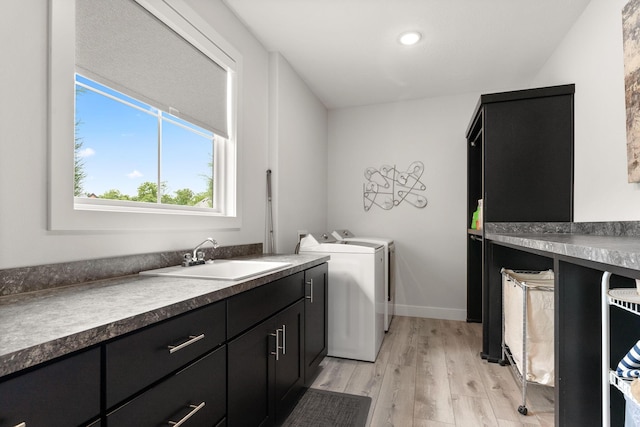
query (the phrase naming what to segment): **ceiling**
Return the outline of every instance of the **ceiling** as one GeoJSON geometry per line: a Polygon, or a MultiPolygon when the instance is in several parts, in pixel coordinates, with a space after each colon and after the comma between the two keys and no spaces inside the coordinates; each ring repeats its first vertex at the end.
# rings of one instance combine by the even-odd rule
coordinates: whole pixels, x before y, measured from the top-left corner
{"type": "Polygon", "coordinates": [[[482,92],[523,88],[543,65],[591,0],[223,0],[268,50],[280,52],[328,109],[372,104],[469,92],[482,92]],[[424,37],[418,44],[410,47],[400,45],[397,39],[401,32],[418,29],[424,37]]]}

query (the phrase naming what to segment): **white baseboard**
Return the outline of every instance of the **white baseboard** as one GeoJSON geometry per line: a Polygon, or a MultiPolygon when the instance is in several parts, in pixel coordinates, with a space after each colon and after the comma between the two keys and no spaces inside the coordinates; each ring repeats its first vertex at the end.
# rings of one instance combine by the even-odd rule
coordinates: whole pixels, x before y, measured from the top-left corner
{"type": "Polygon", "coordinates": [[[395,307],[395,315],[401,316],[427,318],[450,320],[455,320],[466,321],[466,309],[441,308],[437,307],[416,306],[396,304],[395,307]]]}

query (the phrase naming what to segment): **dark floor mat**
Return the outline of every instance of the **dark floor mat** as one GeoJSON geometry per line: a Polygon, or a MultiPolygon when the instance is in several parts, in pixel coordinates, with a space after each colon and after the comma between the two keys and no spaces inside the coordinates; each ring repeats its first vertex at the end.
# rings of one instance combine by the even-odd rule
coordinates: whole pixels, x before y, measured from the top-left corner
{"type": "Polygon", "coordinates": [[[284,427],[365,427],[369,409],[372,401],[370,397],[312,389],[308,389],[299,401],[289,416],[282,425],[284,427]]]}

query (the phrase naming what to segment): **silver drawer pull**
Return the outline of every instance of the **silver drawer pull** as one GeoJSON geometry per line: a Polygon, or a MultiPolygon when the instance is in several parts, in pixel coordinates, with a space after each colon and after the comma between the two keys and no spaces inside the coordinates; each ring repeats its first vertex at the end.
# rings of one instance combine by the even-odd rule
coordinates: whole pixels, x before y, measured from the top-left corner
{"type": "Polygon", "coordinates": [[[184,423],[196,413],[205,406],[204,400],[201,404],[197,405],[189,405],[189,408],[192,408],[192,410],[180,420],[177,422],[172,421],[168,421],[168,424],[177,427],[181,426],[184,423]]]}
{"type": "Polygon", "coordinates": [[[27,426],[26,422],[22,422],[20,423],[13,427],[27,427],[27,426]]]}
{"type": "Polygon", "coordinates": [[[312,278],[305,283],[308,285],[310,285],[310,294],[309,296],[305,296],[305,298],[310,300],[310,303],[313,303],[313,278],[312,278]]]}
{"type": "Polygon", "coordinates": [[[169,353],[172,354],[177,351],[182,349],[204,338],[205,334],[204,333],[196,336],[190,335],[188,340],[180,344],[175,346],[171,345],[167,346],[169,350],[169,353]]]}

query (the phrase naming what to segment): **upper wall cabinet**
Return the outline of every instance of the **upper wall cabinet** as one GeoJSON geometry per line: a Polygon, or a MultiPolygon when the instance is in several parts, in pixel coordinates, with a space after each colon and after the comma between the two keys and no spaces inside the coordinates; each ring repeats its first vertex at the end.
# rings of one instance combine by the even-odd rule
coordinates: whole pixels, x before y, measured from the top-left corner
{"type": "Polygon", "coordinates": [[[480,99],[467,131],[468,149],[468,219],[469,225],[479,199],[483,199],[483,222],[556,222],[573,221],[573,134],[574,124],[573,117],[575,84],[567,85],[483,95],[480,99]]]}

